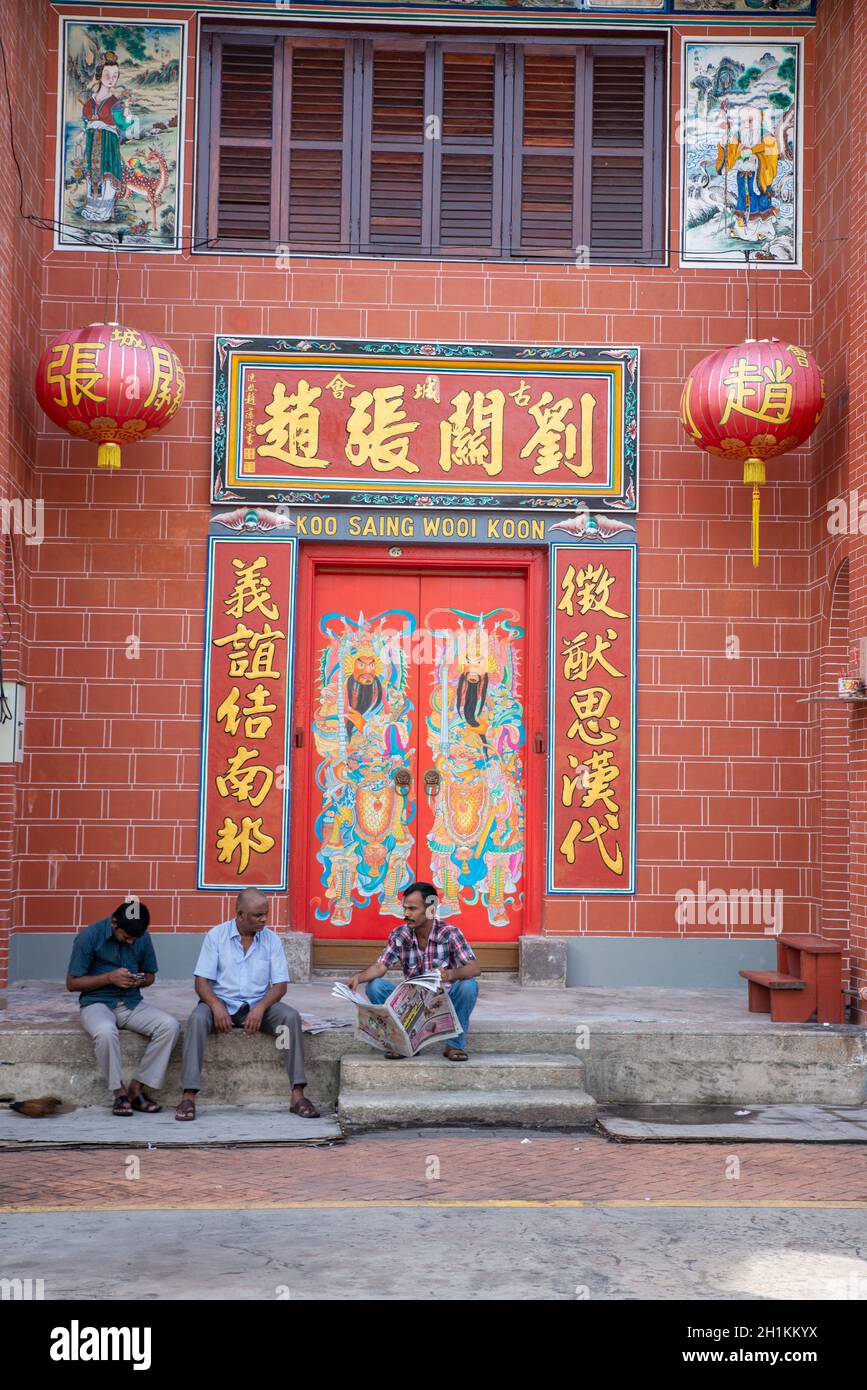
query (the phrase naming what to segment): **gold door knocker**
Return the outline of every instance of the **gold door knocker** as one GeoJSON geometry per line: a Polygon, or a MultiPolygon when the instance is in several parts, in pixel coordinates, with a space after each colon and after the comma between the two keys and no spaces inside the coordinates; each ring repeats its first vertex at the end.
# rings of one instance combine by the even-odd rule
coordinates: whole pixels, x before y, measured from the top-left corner
{"type": "Polygon", "coordinates": [[[403,803],[402,818],[405,824],[407,817],[407,802],[411,784],[411,776],[409,772],[406,768],[396,768],[392,774],[393,780],[397,793],[401,798],[403,803]]]}
{"type": "Polygon", "coordinates": [[[434,802],[439,793],[441,784],[440,773],[435,769],[428,769],[424,775],[424,783],[426,795],[429,803],[434,802]]]}

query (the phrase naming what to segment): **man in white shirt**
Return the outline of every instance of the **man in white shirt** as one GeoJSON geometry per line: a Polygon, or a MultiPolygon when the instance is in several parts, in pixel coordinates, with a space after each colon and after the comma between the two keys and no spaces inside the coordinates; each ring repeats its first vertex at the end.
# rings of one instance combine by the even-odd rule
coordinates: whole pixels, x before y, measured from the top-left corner
{"type": "Polygon", "coordinates": [[[194,1120],[205,1046],[212,1030],[227,1033],[241,1027],[249,1036],[260,1031],[279,1036],[292,1089],[290,1111],[304,1118],[319,1118],[319,1112],[304,1094],[306,1084],[301,1017],[294,1008],[279,1002],[285,993],[289,978],[283,946],[277,934],[266,927],[268,900],[258,889],[243,889],[237,897],[235,918],[207,932],[195,968],[195,988],[201,1002],[193,1009],[184,1032],[182,1074],[182,1097],[176,1110],[176,1120],[194,1120]]]}

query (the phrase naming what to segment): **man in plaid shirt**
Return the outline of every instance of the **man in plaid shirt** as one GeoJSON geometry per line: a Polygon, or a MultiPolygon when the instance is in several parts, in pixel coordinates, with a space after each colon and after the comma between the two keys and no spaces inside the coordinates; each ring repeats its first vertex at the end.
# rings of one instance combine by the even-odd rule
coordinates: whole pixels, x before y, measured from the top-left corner
{"type": "MultiPolygon", "coordinates": [[[[383,978],[389,969],[400,965],[407,980],[439,967],[443,983],[447,988],[462,1030],[460,1035],[449,1042],[443,1054],[451,1061],[467,1061],[466,1034],[470,1016],[478,996],[477,978],[481,968],[460,928],[437,920],[438,893],[434,885],[416,881],[403,892],[404,924],[393,929],[378,961],[353,977],[347,984],[354,990],[365,983],[368,998],[375,1004],[383,1003],[395,987],[383,978]]],[[[386,1057],[396,1058],[400,1055],[387,1052],[386,1057]]]]}

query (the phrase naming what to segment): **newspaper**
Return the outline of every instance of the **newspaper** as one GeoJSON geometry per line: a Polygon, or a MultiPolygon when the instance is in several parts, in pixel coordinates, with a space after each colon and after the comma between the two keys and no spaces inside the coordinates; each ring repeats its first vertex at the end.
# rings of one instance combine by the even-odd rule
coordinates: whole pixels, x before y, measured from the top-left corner
{"type": "Polygon", "coordinates": [[[442,988],[439,971],[435,970],[398,984],[383,1004],[375,1005],[367,998],[339,982],[333,987],[332,996],[354,1003],[357,1007],[356,1036],[381,1050],[393,1052],[405,1057],[413,1056],[437,1041],[445,1041],[460,1035],[461,1028],[447,991],[442,988]]]}
{"type": "Polygon", "coordinates": [[[322,1018],[317,1015],[301,1013],[302,1032],[308,1032],[314,1035],[324,1031],[346,1028],[352,1026],[345,1020],[330,1018],[322,1018]]]}

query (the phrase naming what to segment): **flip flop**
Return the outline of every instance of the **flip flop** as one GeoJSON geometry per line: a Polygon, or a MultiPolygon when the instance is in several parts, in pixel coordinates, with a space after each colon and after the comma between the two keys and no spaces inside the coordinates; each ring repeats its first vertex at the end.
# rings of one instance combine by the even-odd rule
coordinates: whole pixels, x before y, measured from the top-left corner
{"type": "Polygon", "coordinates": [[[181,1121],[191,1121],[196,1119],[196,1109],[195,1102],[190,1098],[184,1098],[179,1103],[176,1109],[175,1116],[176,1120],[181,1121]]]}
{"type": "Polygon", "coordinates": [[[455,1062],[468,1060],[468,1054],[465,1050],[456,1048],[446,1048],[443,1054],[446,1059],[455,1062]]]}

